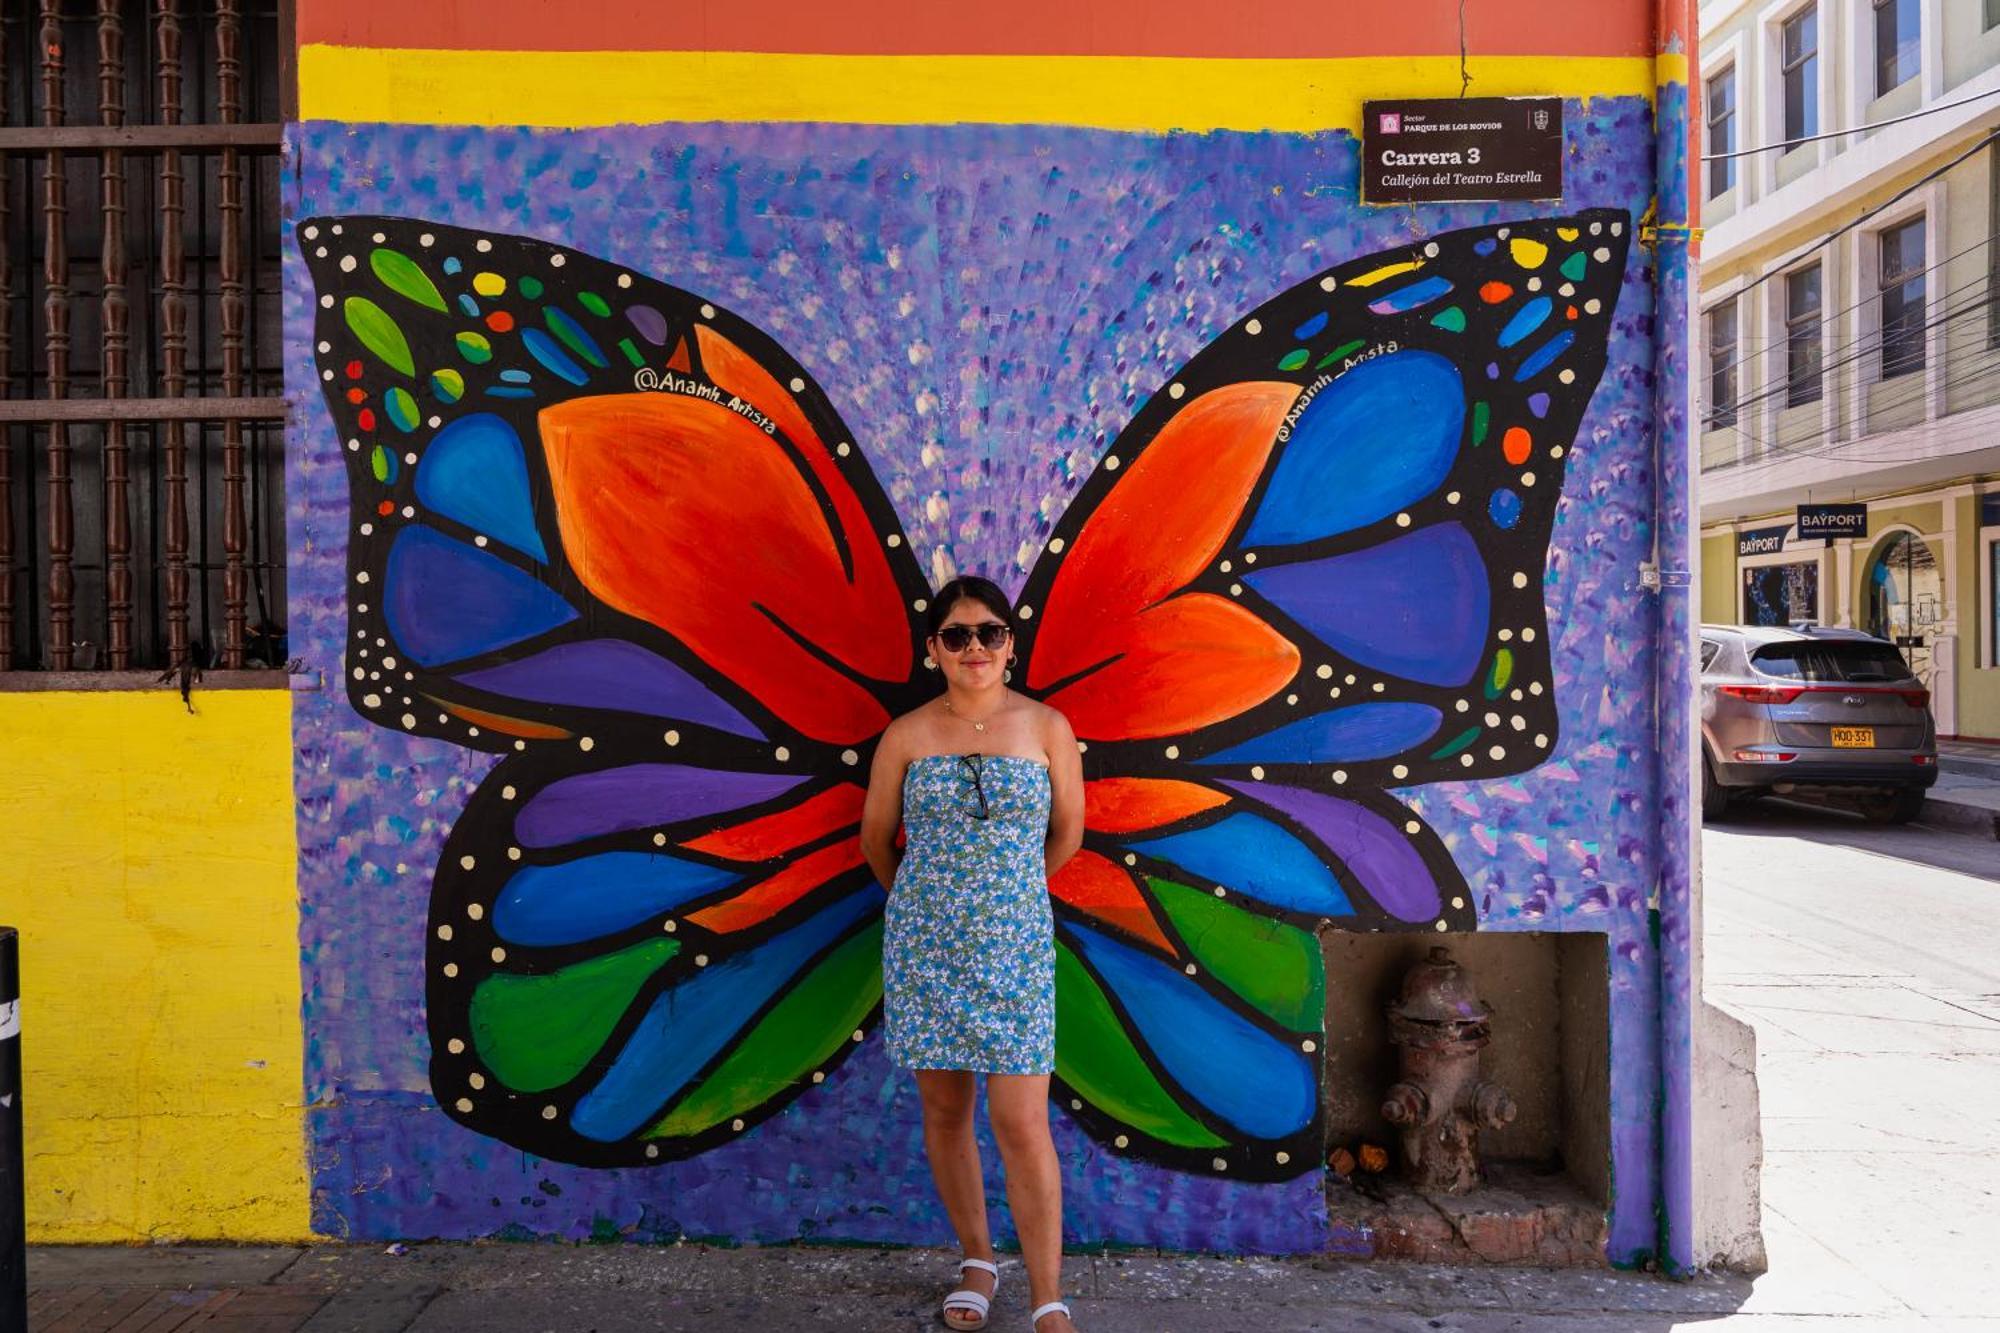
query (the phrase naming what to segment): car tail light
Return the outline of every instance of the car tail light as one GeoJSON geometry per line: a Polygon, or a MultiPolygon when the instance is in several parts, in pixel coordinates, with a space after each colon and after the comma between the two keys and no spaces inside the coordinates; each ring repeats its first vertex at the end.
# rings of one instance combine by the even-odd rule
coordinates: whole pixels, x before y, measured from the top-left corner
{"type": "Polygon", "coordinates": [[[1929,701],[1930,695],[1927,689],[1920,688],[1896,690],[1895,692],[1910,707],[1921,708],[1926,707],[1929,701]]]}
{"type": "Polygon", "coordinates": [[[1733,752],[1735,759],[1740,762],[1755,763],[1775,763],[1790,762],[1796,758],[1796,752],[1747,750],[1739,749],[1733,752]]]}
{"type": "Polygon", "coordinates": [[[1731,685],[1717,686],[1719,694],[1753,703],[1783,705],[1793,703],[1804,691],[1800,688],[1789,688],[1731,685]]]}
{"type": "Polygon", "coordinates": [[[1936,756],[1932,755],[1919,754],[1912,756],[1912,762],[1920,766],[1934,766],[1937,762],[1936,756]]]}

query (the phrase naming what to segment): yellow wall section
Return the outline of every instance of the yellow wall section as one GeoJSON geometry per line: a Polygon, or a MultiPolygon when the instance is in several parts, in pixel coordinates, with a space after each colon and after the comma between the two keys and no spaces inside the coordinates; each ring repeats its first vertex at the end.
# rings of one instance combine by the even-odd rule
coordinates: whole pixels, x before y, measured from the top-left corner
{"type": "MultiPolygon", "coordinates": [[[[1374,97],[1459,96],[1462,71],[1457,57],[1382,57],[1292,60],[1082,56],[877,56],[655,51],[592,52],[415,50],[310,44],[299,49],[301,119],[559,127],[708,120],[888,123],[982,122],[1073,125],[1128,130],[1268,129],[1294,131],[1359,128],[1361,102],[1374,97]]],[[[1472,57],[1464,67],[1479,95],[1651,96],[1659,69],[1649,57],[1472,57]]]]}
{"type": "Polygon", "coordinates": [[[47,1243],[176,1239],[291,1240],[310,1234],[305,1159],[289,693],[283,691],[197,692],[191,717],[176,694],[164,690],[139,693],[0,693],[0,808],[6,811],[11,847],[0,917],[22,934],[24,1093],[30,1238],[47,1243]]]}

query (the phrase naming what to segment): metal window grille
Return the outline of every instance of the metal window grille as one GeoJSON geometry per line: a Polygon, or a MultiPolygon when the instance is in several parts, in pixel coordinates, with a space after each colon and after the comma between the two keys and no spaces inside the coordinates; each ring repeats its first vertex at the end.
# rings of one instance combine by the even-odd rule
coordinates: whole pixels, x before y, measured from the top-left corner
{"type": "Polygon", "coordinates": [[[1816,265],[1786,275],[1785,286],[1786,306],[1787,406],[1797,406],[1820,401],[1823,395],[1822,372],[1822,269],[1816,265]]]}
{"type": "Polygon", "coordinates": [[[1734,67],[1709,76],[1706,82],[1706,150],[1710,157],[1708,164],[1708,197],[1715,198],[1733,187],[1736,177],[1736,159],[1719,155],[1735,152],[1736,80],[1734,67]]]}
{"type": "Polygon", "coordinates": [[[1783,24],[1781,31],[1784,116],[1783,139],[1790,141],[1818,134],[1817,57],[1817,10],[1809,8],[1783,24]]]}
{"type": "Polygon", "coordinates": [[[1736,424],[1738,335],[1736,302],[1729,300],[1710,310],[1706,317],[1709,370],[1709,403],[1708,426],[1719,428],[1736,424]]]}
{"type": "Polygon", "coordinates": [[[1926,361],[1926,333],[1925,220],[1921,217],[1885,230],[1879,236],[1879,287],[1881,299],[1881,378],[1887,379],[1923,369],[1926,361]]]}
{"type": "Polygon", "coordinates": [[[117,673],[183,668],[280,666],[285,661],[279,151],[292,74],[284,0],[35,0],[7,6],[0,23],[0,672],[89,673],[83,684],[128,684],[117,673]]]}

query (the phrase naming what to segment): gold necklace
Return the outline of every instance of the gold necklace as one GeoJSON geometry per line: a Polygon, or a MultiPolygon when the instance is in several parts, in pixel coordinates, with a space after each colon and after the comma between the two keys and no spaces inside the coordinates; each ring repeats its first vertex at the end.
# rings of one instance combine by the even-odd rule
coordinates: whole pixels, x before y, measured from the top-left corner
{"type": "Polygon", "coordinates": [[[984,734],[987,730],[986,721],[976,720],[961,713],[953,706],[948,696],[940,696],[940,701],[947,712],[971,725],[975,731],[984,734]]]}

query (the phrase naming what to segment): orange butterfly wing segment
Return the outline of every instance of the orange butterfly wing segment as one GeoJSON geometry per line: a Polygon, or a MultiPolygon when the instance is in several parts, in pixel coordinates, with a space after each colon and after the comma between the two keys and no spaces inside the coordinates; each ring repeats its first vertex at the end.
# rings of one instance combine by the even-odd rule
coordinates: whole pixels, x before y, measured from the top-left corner
{"type": "Polygon", "coordinates": [[[1300,386],[1274,382],[1246,382],[1205,393],[1164,425],[1080,530],[1050,589],[1030,660],[1029,685],[1054,691],[1046,697],[1085,739],[1131,739],[1180,734],[1234,716],[1266,700],[1294,676],[1300,661],[1297,647],[1258,617],[1221,597],[1179,593],[1217,557],[1253,492],[1300,386]]]}
{"type": "Polygon", "coordinates": [[[1102,855],[1089,850],[1081,850],[1050,879],[1050,891],[1055,898],[1082,913],[1116,927],[1171,958],[1177,952],[1158,924],[1152,908],[1145,900],[1131,874],[1102,855]]]}
{"type": "Polygon", "coordinates": [[[1172,780],[1113,777],[1084,783],[1085,827],[1094,832],[1121,834],[1156,829],[1229,803],[1230,796],[1200,784],[1172,780]]]}
{"type": "Polygon", "coordinates": [[[843,783],[816,794],[795,806],[693,839],[684,844],[689,850],[737,861],[759,861],[771,859],[842,829],[858,824],[865,796],[864,789],[852,783],[843,783]]]}
{"type": "MultiPolygon", "coordinates": [[[[778,859],[859,823],[865,792],[859,785],[843,783],[812,796],[794,806],[688,840],[681,845],[689,850],[740,862],[758,862],[778,859]]],[[[863,864],[857,835],[852,835],[793,858],[769,876],[709,906],[690,913],[686,920],[720,934],[734,933],[765,922],[819,888],[841,878],[863,864]]]]}
{"type": "Polygon", "coordinates": [[[780,442],[727,405],[692,395],[650,393],[580,398],[542,410],[540,423],[564,548],[578,577],[605,603],[661,627],[799,732],[833,744],[858,745],[878,735],[889,719],[884,706],[856,675],[899,685],[908,674],[911,630],[878,538],[862,526],[860,507],[845,482],[830,488],[856,572],[850,580],[824,506],[780,442]]]}
{"type": "Polygon", "coordinates": [[[425,698],[450,714],[470,724],[494,732],[524,739],[565,739],[574,734],[569,730],[559,726],[501,714],[439,699],[426,694],[425,698]]]}
{"type": "Polygon", "coordinates": [[[858,837],[850,837],[798,858],[776,873],[721,902],[688,914],[687,920],[719,934],[734,933],[765,922],[818,889],[864,864],[858,837]]]}

